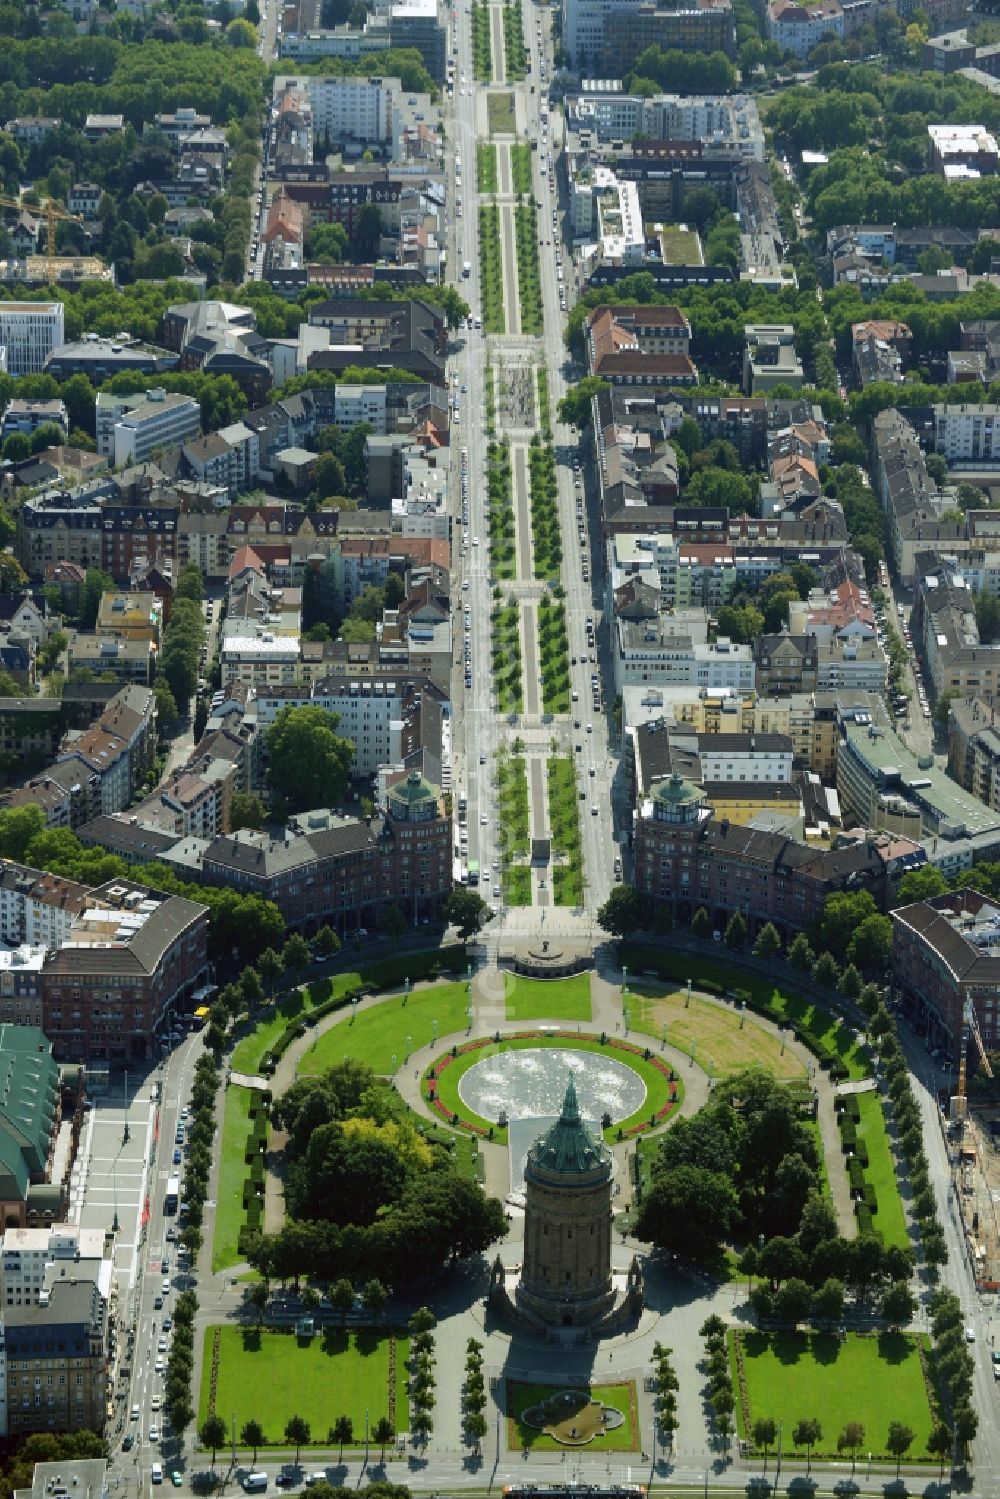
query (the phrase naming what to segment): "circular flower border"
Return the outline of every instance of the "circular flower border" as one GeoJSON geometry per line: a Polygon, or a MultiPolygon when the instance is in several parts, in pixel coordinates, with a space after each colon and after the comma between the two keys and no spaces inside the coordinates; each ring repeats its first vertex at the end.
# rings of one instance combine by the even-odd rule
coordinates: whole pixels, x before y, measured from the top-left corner
{"type": "Polygon", "coordinates": [[[421,1097],[429,1109],[450,1127],[501,1144],[507,1144],[507,1127],[490,1123],[466,1108],[452,1109],[440,1099],[437,1085],[441,1075],[461,1060],[463,1073],[473,1064],[477,1053],[491,1051],[513,1042],[517,1050],[531,1045],[552,1046],[557,1044],[572,1049],[594,1053],[606,1050],[623,1054],[630,1059],[639,1075],[645,1066],[662,1076],[669,1091],[667,1101],[646,1117],[626,1127],[627,1120],[603,1130],[605,1141],[613,1143],[661,1128],[680,1106],[684,1093],[682,1078],[666,1060],[656,1055],[648,1045],[637,1045],[623,1039],[593,1034],[582,1035],[577,1031],[547,1029],[543,1030],[523,1030],[454,1043],[431,1062],[421,1077],[421,1097]]]}

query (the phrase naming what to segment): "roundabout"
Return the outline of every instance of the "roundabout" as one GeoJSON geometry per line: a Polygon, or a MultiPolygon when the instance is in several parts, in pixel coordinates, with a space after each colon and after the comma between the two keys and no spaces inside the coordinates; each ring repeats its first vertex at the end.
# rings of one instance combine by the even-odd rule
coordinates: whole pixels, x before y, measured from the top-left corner
{"type": "Polygon", "coordinates": [[[611,1144],[664,1125],[681,1105],[684,1085],[672,1067],[652,1049],[603,1034],[596,1036],[552,1029],[519,1032],[457,1043],[434,1059],[421,1076],[421,1096],[428,1109],[452,1127],[507,1145],[509,1122],[547,1114],[554,1093],[570,1073],[580,1090],[585,1113],[602,1127],[605,1141],[611,1144]]]}

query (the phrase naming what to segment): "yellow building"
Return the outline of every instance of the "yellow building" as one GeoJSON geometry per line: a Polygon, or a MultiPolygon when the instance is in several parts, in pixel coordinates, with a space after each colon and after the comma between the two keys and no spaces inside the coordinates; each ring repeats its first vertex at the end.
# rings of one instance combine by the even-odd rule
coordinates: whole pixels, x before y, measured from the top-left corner
{"type": "Polygon", "coordinates": [[[148,641],[155,647],[159,646],[162,623],[162,602],[156,594],[151,592],[105,592],[101,598],[96,625],[96,635],[109,639],[148,641]]]}
{"type": "Polygon", "coordinates": [[[786,782],[707,782],[702,787],[707,805],[711,807],[719,824],[726,818],[732,825],[745,826],[764,813],[773,813],[794,818],[802,815],[802,806],[798,787],[786,782]]]}

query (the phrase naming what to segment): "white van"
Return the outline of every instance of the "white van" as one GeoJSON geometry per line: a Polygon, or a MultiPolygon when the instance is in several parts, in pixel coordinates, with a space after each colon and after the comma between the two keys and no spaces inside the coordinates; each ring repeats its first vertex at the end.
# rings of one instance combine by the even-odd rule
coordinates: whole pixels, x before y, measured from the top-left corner
{"type": "Polygon", "coordinates": [[[265,1471],[252,1471],[246,1475],[243,1481],[243,1486],[246,1493],[266,1490],[268,1485],[268,1477],[265,1471]]]}
{"type": "Polygon", "coordinates": [[[151,1467],[151,1482],[157,1485],[163,1483],[163,1470],[162,1465],[158,1462],[154,1462],[151,1467]]]}

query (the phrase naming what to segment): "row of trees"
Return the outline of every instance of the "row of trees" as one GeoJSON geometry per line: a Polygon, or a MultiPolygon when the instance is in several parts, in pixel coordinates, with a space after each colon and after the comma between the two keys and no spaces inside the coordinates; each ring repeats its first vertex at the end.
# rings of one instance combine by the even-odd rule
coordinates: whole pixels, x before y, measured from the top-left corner
{"type": "MultiPolygon", "coordinates": [[[[225,1445],[229,1434],[226,1422],[219,1414],[213,1412],[206,1417],[199,1430],[200,1445],[211,1452],[211,1465],[214,1470],[218,1450],[225,1445]]],[[[311,1423],[302,1415],[294,1414],[287,1419],[281,1436],[286,1444],[295,1448],[295,1463],[298,1467],[301,1448],[314,1442],[311,1423]]],[[[326,1438],[329,1446],[339,1446],[342,1459],[344,1446],[353,1444],[356,1435],[353,1418],[346,1413],[338,1416],[328,1429],[326,1438]]],[[[274,1439],[267,1436],[261,1422],[254,1417],[244,1422],[240,1430],[241,1445],[252,1450],[252,1462],[255,1467],[259,1448],[274,1439]]],[[[381,1457],[384,1462],[386,1446],[394,1434],[392,1424],[386,1416],[380,1416],[370,1431],[370,1439],[381,1448],[381,1457]]],[[[371,1484],[369,1490],[379,1487],[371,1484]]]]}
{"type": "Polygon", "coordinates": [[[726,1342],[726,1327],[720,1316],[712,1315],[702,1325],[699,1332],[705,1341],[705,1350],[702,1364],[708,1380],[707,1400],[715,1430],[726,1444],[733,1428],[735,1400],[729,1357],[726,1342]]]}
{"type": "MultiPolygon", "coordinates": [[[[892,921],[879,913],[873,896],[867,891],[835,893],[826,898],[822,915],[813,930],[813,941],[802,931],[789,942],[785,956],[791,967],[810,974],[816,982],[857,999],[865,986],[862,975],[883,973],[891,953],[892,921]]],[[[624,941],[636,930],[670,931],[669,910],[629,885],[615,886],[597,916],[602,929],[624,941]]],[[[783,941],[773,922],[762,924],[751,948],[754,956],[769,961],[781,956],[783,941]]],[[[721,935],[726,946],[735,953],[746,949],[750,931],[745,917],[738,909],[731,914],[721,935]]],[[[713,938],[715,927],[707,908],[699,906],[690,920],[691,935],[706,941],[713,938]]]]}
{"type": "Polygon", "coordinates": [[[487,1422],[485,1417],[486,1397],[484,1378],[482,1373],[483,1361],[482,1353],[483,1344],[475,1337],[468,1339],[466,1356],[465,1373],[461,1395],[464,1427],[467,1440],[474,1444],[478,1453],[487,1429],[487,1422]]]}
{"type": "Polygon", "coordinates": [[[415,1311],[409,1322],[411,1375],[409,1388],[411,1409],[410,1424],[411,1433],[418,1441],[426,1442],[433,1430],[433,1411],[436,1403],[434,1366],[435,1362],[435,1340],[433,1330],[437,1324],[434,1315],[425,1305],[415,1311]]]}

